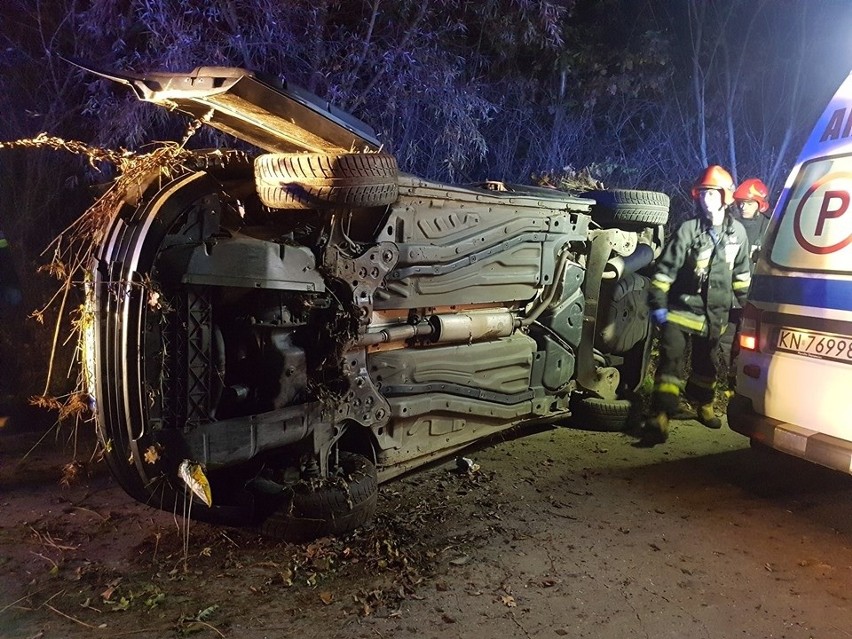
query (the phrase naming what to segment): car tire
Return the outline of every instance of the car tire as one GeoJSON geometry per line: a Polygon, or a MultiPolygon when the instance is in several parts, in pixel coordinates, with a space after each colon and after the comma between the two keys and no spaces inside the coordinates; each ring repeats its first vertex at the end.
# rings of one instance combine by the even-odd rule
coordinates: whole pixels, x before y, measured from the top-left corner
{"type": "Polygon", "coordinates": [[[648,277],[635,273],[628,273],[611,286],[611,296],[605,303],[604,319],[600,324],[595,346],[606,353],[626,353],[645,338],[650,329],[647,299],[651,281],[648,277]]]}
{"type": "Polygon", "coordinates": [[[398,194],[398,169],[395,157],[384,153],[344,153],[338,154],[305,153],[301,154],[264,154],[257,157],[254,164],[256,188],[261,201],[266,206],[275,209],[309,209],[340,205],[352,207],[371,207],[386,206],[396,201],[398,194]]]}
{"type": "Polygon", "coordinates": [[[596,203],[592,210],[592,218],[598,223],[606,227],[614,226],[639,227],[652,227],[666,224],[669,216],[670,200],[669,196],[663,193],[652,191],[621,189],[610,189],[585,192],[582,197],[593,199],[596,203]]]}
{"type": "Polygon", "coordinates": [[[339,462],[343,475],[337,479],[331,479],[318,485],[307,482],[300,483],[292,490],[289,498],[260,524],[261,533],[267,536],[292,542],[301,542],[329,535],[340,535],[350,532],[370,520],[376,511],[378,493],[377,486],[377,472],[374,464],[362,455],[340,451],[339,462]]]}
{"type": "Polygon", "coordinates": [[[627,430],[634,407],[633,402],[625,399],[607,400],[591,396],[576,396],[571,403],[572,415],[570,425],[577,429],[604,432],[621,432],[627,430]]]}

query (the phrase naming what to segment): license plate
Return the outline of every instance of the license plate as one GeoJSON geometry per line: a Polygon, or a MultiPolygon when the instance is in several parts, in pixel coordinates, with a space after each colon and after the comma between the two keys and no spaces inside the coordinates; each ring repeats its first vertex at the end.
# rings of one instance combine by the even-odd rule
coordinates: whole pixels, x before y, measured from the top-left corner
{"type": "Polygon", "coordinates": [[[776,346],[776,350],[848,363],[852,363],[852,337],[846,337],[838,335],[781,327],[779,331],[776,346]]]}

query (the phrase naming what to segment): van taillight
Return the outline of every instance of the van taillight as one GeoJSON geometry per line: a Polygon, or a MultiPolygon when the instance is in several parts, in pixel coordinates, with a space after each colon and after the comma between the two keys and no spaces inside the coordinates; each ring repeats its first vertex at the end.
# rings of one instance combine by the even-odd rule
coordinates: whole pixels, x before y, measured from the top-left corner
{"type": "Polygon", "coordinates": [[[746,303],[743,309],[739,338],[739,345],[742,350],[759,351],[760,310],[751,303],[746,303]]]}

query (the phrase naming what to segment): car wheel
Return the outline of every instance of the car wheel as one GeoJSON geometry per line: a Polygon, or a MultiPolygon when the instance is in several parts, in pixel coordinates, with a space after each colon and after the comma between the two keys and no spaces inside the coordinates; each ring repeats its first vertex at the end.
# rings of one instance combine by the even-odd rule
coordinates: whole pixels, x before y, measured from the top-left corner
{"type": "Polygon", "coordinates": [[[625,353],[644,339],[649,331],[649,312],[647,301],[650,279],[640,274],[628,273],[611,286],[611,295],[606,303],[605,320],[601,322],[597,337],[596,347],[605,352],[612,353],[625,353]]]}
{"type": "Polygon", "coordinates": [[[576,396],[572,401],[571,406],[572,414],[570,425],[577,429],[605,432],[621,432],[628,428],[634,407],[634,403],[629,400],[623,399],[607,400],[596,397],[584,396],[576,396]]]}
{"type": "Polygon", "coordinates": [[[621,189],[612,189],[586,192],[581,197],[593,199],[596,203],[592,210],[592,216],[594,220],[603,226],[651,227],[666,224],[669,216],[670,200],[669,196],[663,193],[652,191],[621,189]]]}
{"type": "Polygon", "coordinates": [[[340,535],[350,532],[370,520],[375,513],[377,504],[377,472],[373,463],[362,455],[341,451],[339,455],[339,476],[320,481],[302,481],[293,488],[288,498],[261,523],[260,528],[263,535],[294,542],[305,541],[327,535],[340,535]]]}
{"type": "Polygon", "coordinates": [[[332,205],[341,205],[353,207],[369,207],[386,206],[396,201],[398,194],[398,169],[396,160],[392,155],[381,153],[347,153],[334,155],[317,153],[299,154],[263,154],[255,159],[255,183],[262,204],[275,209],[294,209],[317,208],[332,205]]]}

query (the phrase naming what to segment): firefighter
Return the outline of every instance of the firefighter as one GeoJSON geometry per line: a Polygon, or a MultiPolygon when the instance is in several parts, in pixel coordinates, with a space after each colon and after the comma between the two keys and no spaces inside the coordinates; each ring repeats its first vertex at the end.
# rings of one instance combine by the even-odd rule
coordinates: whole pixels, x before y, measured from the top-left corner
{"type": "Polygon", "coordinates": [[[767,186],[760,180],[756,178],[750,178],[743,181],[734,192],[733,196],[735,203],[734,214],[736,219],[743,225],[749,241],[750,253],[750,264],[753,264],[760,248],[763,235],[768,224],[768,218],[762,214],[769,210],[769,194],[767,186]]]}
{"type": "MultiPolygon", "coordinates": [[[[752,272],[769,219],[764,215],[769,209],[769,194],[767,186],[758,178],[750,178],[743,181],[735,190],[733,196],[735,203],[733,210],[734,218],[742,224],[746,232],[749,245],[749,267],[752,272]]],[[[728,370],[727,386],[729,396],[733,394],[735,383],[735,363],[739,348],[737,343],[742,307],[735,303],[729,314],[728,325],[720,340],[720,364],[728,370]]]]}
{"type": "Polygon", "coordinates": [[[651,402],[651,414],[643,424],[640,443],[646,445],[661,443],[667,439],[669,417],[678,409],[687,347],[692,342],[691,371],[685,387],[686,396],[697,408],[697,419],[708,428],[721,428],[721,422],[713,410],[717,370],[714,356],[721,333],[727,328],[728,313],[734,296],[742,306],[750,281],[748,238],[742,224],[731,217],[730,206],[733,202],[734,185],[730,173],[716,164],[701,171],[690,192],[696,203],[697,215],[681,224],[665,248],[656,265],[648,300],[653,323],[660,328],[660,353],[651,402]]]}

